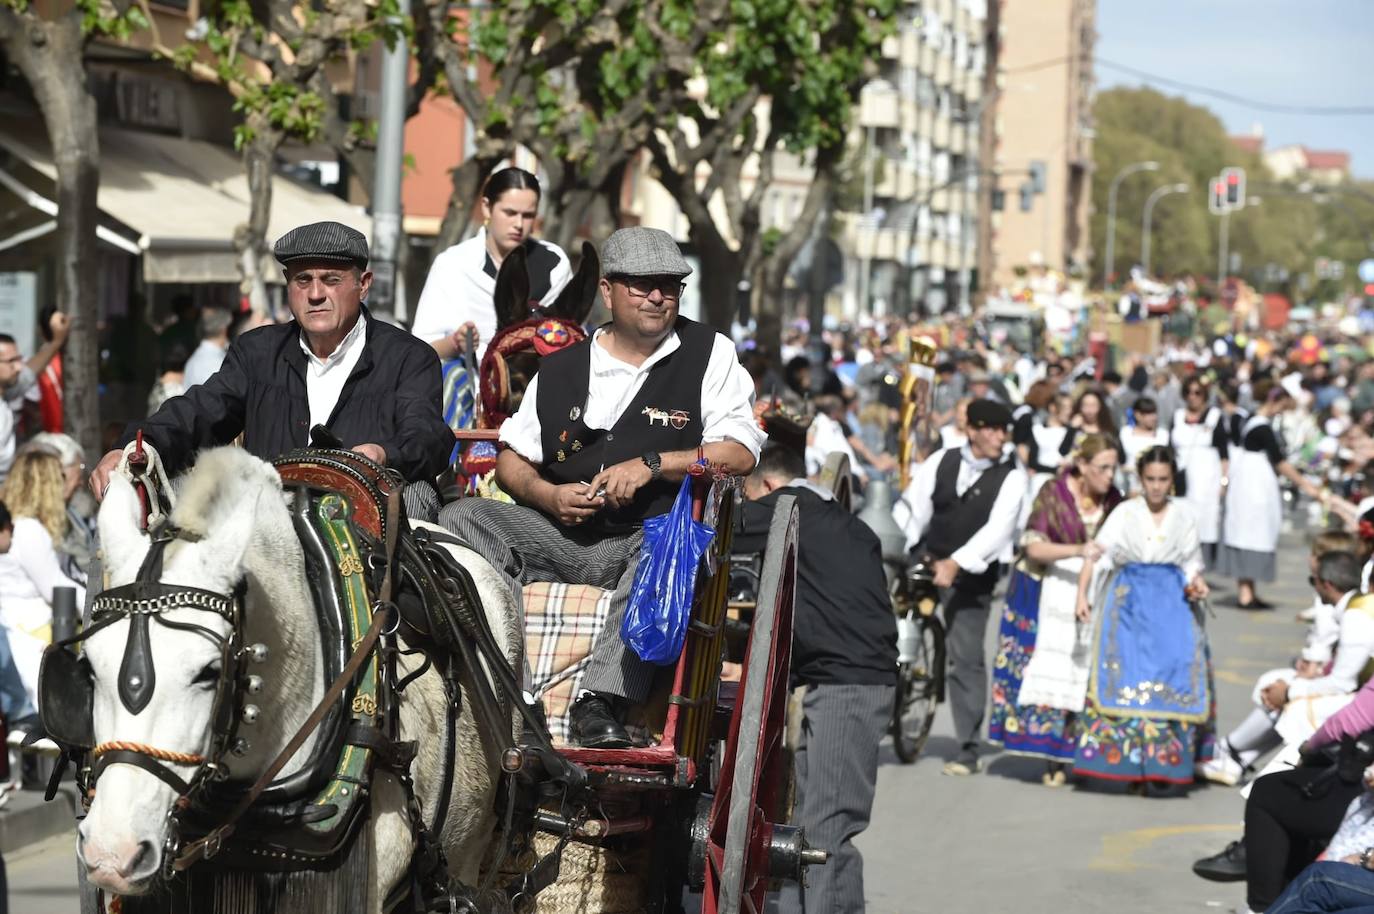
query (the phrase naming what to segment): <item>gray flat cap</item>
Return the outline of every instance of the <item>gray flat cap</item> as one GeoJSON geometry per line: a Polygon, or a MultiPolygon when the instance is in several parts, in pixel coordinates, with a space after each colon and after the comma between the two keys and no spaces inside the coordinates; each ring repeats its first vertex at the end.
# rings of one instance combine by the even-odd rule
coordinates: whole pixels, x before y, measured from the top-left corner
{"type": "Polygon", "coordinates": [[[673,237],[663,230],[644,227],[632,227],[616,230],[604,244],[601,251],[603,275],[609,277],[675,276],[684,278],[692,272],[673,237]]]}
{"type": "Polygon", "coordinates": [[[284,265],[296,260],[309,259],[342,261],[366,270],[369,260],[369,251],[366,236],[355,230],[338,222],[320,222],[295,228],[278,239],[274,246],[274,257],[284,265]]]}

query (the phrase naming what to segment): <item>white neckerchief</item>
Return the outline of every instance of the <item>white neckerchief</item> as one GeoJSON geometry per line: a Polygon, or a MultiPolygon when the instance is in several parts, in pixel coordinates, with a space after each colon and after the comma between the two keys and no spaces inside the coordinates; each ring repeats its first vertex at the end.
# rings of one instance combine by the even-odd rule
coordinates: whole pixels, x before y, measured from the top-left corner
{"type": "MultiPolygon", "coordinates": [[[[320,424],[327,424],[333,412],[343,388],[364,350],[366,319],[360,311],[354,327],[346,334],[334,351],[324,358],[317,357],[308,346],[303,330],[297,341],[307,358],[306,371],[306,385],[310,416],[310,428],[320,424]]],[[[308,430],[306,444],[310,443],[308,430]]]]}

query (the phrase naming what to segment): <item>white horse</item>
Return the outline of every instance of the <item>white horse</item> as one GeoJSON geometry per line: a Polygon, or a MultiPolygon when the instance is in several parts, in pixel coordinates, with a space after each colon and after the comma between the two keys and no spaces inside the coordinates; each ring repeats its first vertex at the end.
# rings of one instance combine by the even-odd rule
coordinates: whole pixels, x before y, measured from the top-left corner
{"type": "MultiPolygon", "coordinates": [[[[205,451],[181,484],[171,520],[191,536],[167,546],[161,581],[229,595],[241,581],[247,581],[243,644],[265,643],[269,659],[253,668],[265,682],[253,700],[263,711],[257,723],[238,729],[252,744],[246,756],[230,758],[235,780],[254,781],[304,722],[324,694],[322,643],[301,552],[278,474],[270,465],[234,447],[205,451]]],[[[219,650],[204,637],[156,624],[150,626],[156,685],[150,704],[134,715],[121,704],[116,685],[130,622],[122,620],[90,636],[84,648],[94,672],[93,726],[96,742],[130,741],[176,752],[207,753],[219,650]]],[[[138,767],[113,763],[101,774],[90,810],[78,830],[78,854],[91,883],[116,895],[142,895],[157,886],[175,793],[166,783],[138,767]]],[[[454,876],[475,886],[480,863],[496,830],[495,797],[500,762],[481,738],[465,701],[456,727],[455,778],[441,841],[454,876]]],[[[358,840],[371,841],[366,912],[379,912],[388,892],[404,877],[412,857],[412,836],[403,789],[392,775],[378,772],[370,798],[371,813],[358,840]]],[[[411,775],[427,823],[435,821],[444,764],[445,696],[440,677],[431,669],[406,688],[400,707],[400,739],[419,742],[411,775]]],[[[150,543],[136,523],[138,501],[130,482],[116,473],[100,510],[99,526],[108,585],[117,586],[134,581],[150,543]]],[[[472,574],[492,631],[513,669],[519,669],[522,635],[513,598],[494,570],[473,552],[455,547],[452,554],[472,574]]],[[[166,613],[168,621],[202,624],[224,636],[230,624],[218,615],[187,608],[166,613]]],[[[281,772],[282,778],[300,769],[311,754],[312,738],[281,772]]],[[[419,668],[419,657],[401,657],[398,676],[419,668]]],[[[193,766],[168,764],[183,780],[192,776],[193,766]]]]}

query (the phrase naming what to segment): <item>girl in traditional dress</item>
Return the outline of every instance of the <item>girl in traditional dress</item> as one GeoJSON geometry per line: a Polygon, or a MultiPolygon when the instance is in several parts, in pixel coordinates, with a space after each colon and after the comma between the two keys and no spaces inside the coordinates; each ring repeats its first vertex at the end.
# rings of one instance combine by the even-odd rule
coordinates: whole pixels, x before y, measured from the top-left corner
{"type": "Polygon", "coordinates": [[[1074,774],[1119,781],[1190,784],[1200,741],[1213,711],[1208,654],[1204,631],[1190,602],[1207,595],[1196,518],[1187,503],[1170,497],[1177,471],[1171,449],[1160,446],[1142,453],[1137,466],[1143,494],[1122,503],[1106,520],[1094,539],[1102,554],[1095,562],[1088,554],[1078,580],[1077,617],[1084,624],[1092,623],[1091,675],[1074,766],[1074,774]]]}
{"type": "Polygon", "coordinates": [[[1181,495],[1193,509],[1197,518],[1204,559],[1209,568],[1215,566],[1221,530],[1222,480],[1225,476],[1229,441],[1226,424],[1219,409],[1209,405],[1207,384],[1199,376],[1193,376],[1184,384],[1184,408],[1175,413],[1171,437],[1171,443],[1176,453],[1180,472],[1179,487],[1181,495]]]}
{"type": "Polygon", "coordinates": [[[531,300],[544,305],[552,304],[572,276],[568,257],[557,245],[532,237],[541,195],[538,179],[528,171],[512,167],[493,172],[483,188],[481,206],[484,224],[474,237],[445,250],[435,258],[418,303],[412,333],[432,345],[441,360],[451,360],[465,352],[465,332],[471,324],[477,335],[476,359],[479,363],[485,348],[498,329],[494,301],[495,283],[501,264],[516,248],[525,248],[531,300]]]}
{"type": "Polygon", "coordinates": [[[1123,486],[1127,495],[1139,494],[1140,487],[1135,465],[1140,455],[1149,448],[1169,444],[1168,433],[1159,428],[1159,410],[1156,401],[1147,395],[1136,400],[1131,409],[1134,423],[1123,430],[1121,440],[1123,456],[1122,466],[1123,486]]]}
{"type": "Polygon", "coordinates": [[[1218,560],[1218,572],[1237,579],[1237,601],[1241,609],[1271,609],[1273,605],[1257,597],[1255,582],[1273,582],[1276,577],[1276,549],[1282,521],[1282,498],[1278,476],[1283,475],[1307,496],[1326,503],[1326,493],[1308,481],[1288,462],[1271,420],[1296,405],[1292,395],[1279,384],[1263,378],[1254,385],[1254,395],[1260,407],[1243,423],[1238,444],[1230,446],[1222,545],[1218,560]]]}
{"type": "Polygon", "coordinates": [[[1073,760],[1077,739],[1076,715],[1082,710],[1087,680],[1086,652],[1076,649],[1078,642],[1073,607],[1083,556],[1098,554],[1091,537],[1122,497],[1112,483],[1118,465],[1115,441],[1100,435],[1089,435],[1082,439],[1069,467],[1039,490],[1022,542],[1023,559],[1013,572],[1000,627],[999,647],[992,676],[992,706],[988,738],[1013,754],[1045,759],[1049,765],[1042,782],[1051,787],[1065,783],[1065,766],[1073,760]]]}

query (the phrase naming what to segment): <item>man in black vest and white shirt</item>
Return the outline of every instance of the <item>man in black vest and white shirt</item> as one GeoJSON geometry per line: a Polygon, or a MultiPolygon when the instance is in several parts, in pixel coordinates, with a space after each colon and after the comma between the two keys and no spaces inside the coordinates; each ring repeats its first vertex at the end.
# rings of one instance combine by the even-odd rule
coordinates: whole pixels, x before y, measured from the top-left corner
{"type": "Polygon", "coordinates": [[[621,622],[638,559],[644,518],[667,512],[698,452],[726,473],[744,475],[752,470],[765,437],[752,415],[753,383],[728,338],[677,314],[684,278],[692,272],[671,236],[661,230],[637,227],[616,231],[603,246],[601,293],[613,319],[587,340],[545,357],[516,414],[502,424],[496,479],[518,504],[471,498],[451,503],[441,513],[441,523],[503,572],[519,600],[522,584],[545,579],[614,589],[609,616],[594,648],[583,691],[571,711],[572,736],[580,745],[597,749],[631,745],[620,719],[626,706],[646,699],[656,668],[643,662],[620,640],[621,622]]]}
{"type": "Polygon", "coordinates": [[[1028,478],[1013,454],[1004,454],[1011,414],[1004,405],[983,398],[968,404],[968,444],[936,452],[921,464],[894,510],[894,518],[907,535],[907,546],[917,558],[933,560],[935,582],[942,590],[947,640],[949,698],[959,753],[943,767],[946,775],[968,775],[979,771],[978,740],[986,709],[988,681],[984,645],[985,630],[1002,563],[1009,561],[1023,498],[1028,488],[1028,478]]]}

